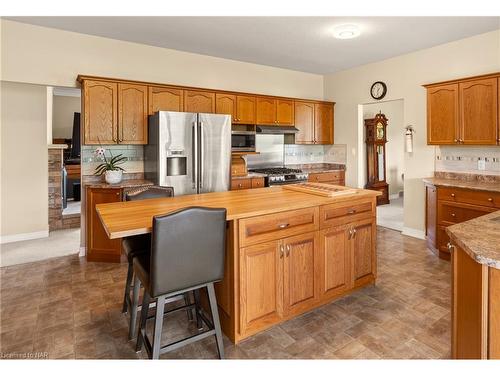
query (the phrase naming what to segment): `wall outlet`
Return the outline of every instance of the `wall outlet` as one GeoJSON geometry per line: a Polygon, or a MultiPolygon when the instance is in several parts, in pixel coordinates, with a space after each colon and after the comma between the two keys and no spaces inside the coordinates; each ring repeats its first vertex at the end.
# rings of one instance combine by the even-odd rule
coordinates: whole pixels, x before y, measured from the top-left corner
{"type": "Polygon", "coordinates": [[[478,170],[485,170],[486,168],[486,161],[483,159],[479,159],[478,162],[478,170]]]}

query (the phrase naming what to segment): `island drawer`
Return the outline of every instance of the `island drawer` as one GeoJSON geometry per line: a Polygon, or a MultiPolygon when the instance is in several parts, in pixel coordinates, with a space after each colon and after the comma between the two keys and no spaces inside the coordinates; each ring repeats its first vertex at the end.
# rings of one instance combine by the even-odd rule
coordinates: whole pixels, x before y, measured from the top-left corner
{"type": "Polygon", "coordinates": [[[252,182],[250,178],[241,178],[239,179],[232,179],[231,184],[231,190],[237,190],[248,189],[252,188],[252,182]]]}
{"type": "Polygon", "coordinates": [[[496,208],[491,208],[487,207],[470,205],[461,203],[457,203],[442,201],[438,201],[438,225],[447,225],[452,224],[459,223],[479,217],[488,213],[496,211],[496,208]]]}
{"type": "Polygon", "coordinates": [[[495,207],[500,209],[500,193],[491,192],[475,190],[470,190],[448,187],[438,187],[438,200],[443,200],[452,202],[465,203],[484,206],[489,207],[495,207]]]}
{"type": "Polygon", "coordinates": [[[322,229],[328,227],[340,225],[359,220],[369,218],[375,215],[375,209],[374,202],[370,200],[370,201],[336,203],[329,205],[321,206],[320,211],[320,228],[322,229]]]}
{"type": "Polygon", "coordinates": [[[308,232],[318,230],[319,226],[319,207],[301,209],[289,211],[249,218],[239,220],[239,241],[241,247],[273,240],[284,238],[290,236],[308,232]]]}

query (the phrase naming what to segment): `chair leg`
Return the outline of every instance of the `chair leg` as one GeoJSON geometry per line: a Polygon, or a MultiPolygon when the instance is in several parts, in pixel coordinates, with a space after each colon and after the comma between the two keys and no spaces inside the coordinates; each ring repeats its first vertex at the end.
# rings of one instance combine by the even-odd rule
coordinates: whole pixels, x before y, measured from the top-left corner
{"type": "MultiPolygon", "coordinates": [[[[191,301],[190,300],[190,294],[191,293],[187,292],[183,294],[184,298],[184,303],[187,305],[189,305],[191,301]]],[[[193,319],[193,314],[191,309],[190,308],[186,310],[188,319],[190,321],[194,320],[193,319]]]]}
{"type": "Polygon", "coordinates": [[[143,338],[146,334],[146,324],[149,311],[149,304],[151,299],[148,292],[145,290],[144,292],[142,306],[141,311],[141,315],[138,329],[136,347],[136,352],[138,352],[142,350],[143,338]]]}
{"type": "Polygon", "coordinates": [[[213,283],[209,283],[207,286],[209,301],[212,317],[213,322],[216,334],[216,339],[219,356],[220,359],[224,359],[224,351],[223,338],[220,324],[217,304],[215,292],[213,283]]]}
{"type": "Polygon", "coordinates": [[[161,338],[163,325],[165,298],[165,296],[161,296],[157,298],[156,308],[155,325],[154,329],[152,347],[152,359],[159,359],[159,355],[161,347],[161,338]]]}
{"type": "Polygon", "coordinates": [[[197,289],[193,291],[194,295],[195,305],[195,309],[197,325],[197,327],[200,331],[203,327],[203,323],[202,320],[200,316],[201,312],[200,297],[200,291],[201,290],[197,289]]]}
{"type": "Polygon", "coordinates": [[[129,330],[129,340],[133,339],[136,332],[137,309],[138,307],[139,298],[141,282],[137,276],[135,276],[134,279],[134,285],[132,299],[132,303],[129,314],[130,315],[129,330]]]}
{"type": "Polygon", "coordinates": [[[129,263],[128,268],[126,281],[125,288],[124,298],[122,310],[122,313],[126,313],[128,308],[128,306],[127,299],[130,298],[130,287],[132,282],[133,276],[133,267],[132,263],[129,263]]]}

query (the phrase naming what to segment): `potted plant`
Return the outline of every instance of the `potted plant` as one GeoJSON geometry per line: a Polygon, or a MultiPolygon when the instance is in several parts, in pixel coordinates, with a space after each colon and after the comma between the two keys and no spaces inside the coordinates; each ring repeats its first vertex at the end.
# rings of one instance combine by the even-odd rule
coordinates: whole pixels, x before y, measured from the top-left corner
{"type": "Polygon", "coordinates": [[[114,184],[122,182],[122,176],[124,169],[118,165],[125,163],[124,162],[128,159],[121,154],[114,156],[109,149],[110,158],[106,158],[106,148],[100,147],[95,150],[95,153],[103,162],[96,167],[95,171],[95,175],[105,175],[105,181],[110,184],[114,184]]]}

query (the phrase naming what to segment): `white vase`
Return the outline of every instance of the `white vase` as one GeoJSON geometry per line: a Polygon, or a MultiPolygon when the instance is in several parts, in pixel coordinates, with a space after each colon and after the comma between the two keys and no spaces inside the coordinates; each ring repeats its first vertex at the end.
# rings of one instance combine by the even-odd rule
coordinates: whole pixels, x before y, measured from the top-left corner
{"type": "Polygon", "coordinates": [[[105,173],[105,181],[109,184],[116,184],[121,182],[122,180],[122,171],[120,170],[107,170],[105,173]]]}

